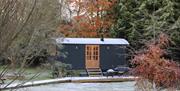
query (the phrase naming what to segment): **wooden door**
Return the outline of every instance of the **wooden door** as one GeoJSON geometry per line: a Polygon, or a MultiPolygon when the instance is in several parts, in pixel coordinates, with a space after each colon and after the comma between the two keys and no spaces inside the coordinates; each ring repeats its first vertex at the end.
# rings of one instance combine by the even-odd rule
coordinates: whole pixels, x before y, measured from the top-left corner
{"type": "Polygon", "coordinates": [[[99,68],[100,63],[99,58],[100,60],[99,53],[99,45],[86,45],[86,49],[85,53],[86,51],[85,55],[86,63],[85,61],[86,67],[87,68],[99,68]]]}

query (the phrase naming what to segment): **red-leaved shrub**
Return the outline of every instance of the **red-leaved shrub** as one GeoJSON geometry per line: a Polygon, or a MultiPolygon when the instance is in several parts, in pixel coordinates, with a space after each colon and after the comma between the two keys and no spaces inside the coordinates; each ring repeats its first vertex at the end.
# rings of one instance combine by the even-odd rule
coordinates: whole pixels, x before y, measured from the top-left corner
{"type": "Polygon", "coordinates": [[[165,48],[169,45],[170,41],[170,39],[164,34],[160,34],[159,38],[156,40],[154,40],[147,44],[145,49],[142,50],[136,53],[136,54],[131,62],[134,67],[132,70],[132,71],[134,75],[139,77],[141,80],[144,79],[148,80],[150,83],[155,84],[155,87],[160,88],[158,87],[169,88],[176,88],[180,79],[180,65],[174,61],[169,59],[167,59],[164,57],[167,53],[166,54],[165,48]]]}

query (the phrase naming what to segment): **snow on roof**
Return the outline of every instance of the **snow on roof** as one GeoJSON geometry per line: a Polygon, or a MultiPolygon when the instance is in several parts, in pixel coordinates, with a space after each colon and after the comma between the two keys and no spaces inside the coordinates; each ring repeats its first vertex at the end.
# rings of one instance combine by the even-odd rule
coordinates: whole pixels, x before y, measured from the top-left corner
{"type": "Polygon", "coordinates": [[[104,38],[104,41],[101,41],[101,38],[57,38],[56,41],[57,43],[62,44],[110,44],[125,45],[129,45],[128,41],[124,39],[118,38],[104,38]]]}

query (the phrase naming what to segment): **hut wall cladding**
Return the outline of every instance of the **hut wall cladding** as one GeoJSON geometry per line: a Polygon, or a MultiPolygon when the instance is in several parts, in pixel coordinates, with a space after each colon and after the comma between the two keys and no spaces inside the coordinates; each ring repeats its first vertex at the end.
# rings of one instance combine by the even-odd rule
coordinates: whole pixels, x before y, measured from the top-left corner
{"type": "Polygon", "coordinates": [[[101,68],[106,70],[107,69],[108,69],[116,67],[120,65],[127,65],[125,54],[126,54],[126,50],[125,50],[124,46],[120,45],[101,45],[100,50],[101,50],[100,57],[100,66],[101,68]]]}
{"type": "MultiPolygon", "coordinates": [[[[125,65],[127,64],[125,56],[126,52],[124,46],[122,45],[100,45],[100,65],[101,69],[105,69],[104,70],[114,67],[115,67],[119,65],[125,65]]],[[[59,50],[60,51],[64,53],[65,53],[66,57],[65,58],[63,57],[59,57],[58,60],[65,63],[70,64],[72,65],[72,69],[83,69],[87,68],[85,66],[85,45],[79,44],[63,44],[63,49],[59,50]]]]}
{"type": "Polygon", "coordinates": [[[65,53],[66,57],[60,57],[58,60],[62,62],[67,64],[71,64],[73,70],[74,69],[84,69],[85,67],[85,58],[84,53],[85,55],[85,51],[84,48],[85,50],[85,45],[75,44],[70,44],[72,45],[67,44],[66,46],[64,43],[63,48],[64,49],[59,50],[64,53],[65,53]]]}

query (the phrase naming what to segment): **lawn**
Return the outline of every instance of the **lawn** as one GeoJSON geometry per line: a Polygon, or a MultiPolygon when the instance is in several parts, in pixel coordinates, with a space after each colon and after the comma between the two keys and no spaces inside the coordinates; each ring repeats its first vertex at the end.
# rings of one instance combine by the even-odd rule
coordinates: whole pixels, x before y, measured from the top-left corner
{"type": "MultiPolygon", "coordinates": [[[[37,80],[41,80],[52,79],[53,77],[52,72],[53,74],[53,70],[51,69],[49,68],[51,67],[30,67],[28,68],[24,68],[22,73],[21,71],[21,73],[22,75],[18,77],[20,78],[16,80],[16,82],[23,81],[30,81],[28,80],[32,81],[37,80]]],[[[8,69],[7,73],[2,77],[6,78],[5,83],[7,83],[13,80],[13,79],[17,76],[13,74],[17,74],[19,72],[20,68],[16,68],[14,69],[8,69]]],[[[80,73],[85,71],[83,70],[64,70],[63,76],[79,76],[80,73]]],[[[5,67],[3,66],[0,67],[0,71],[2,74],[2,72],[5,67]]]]}
{"type": "MultiPolygon", "coordinates": [[[[29,79],[34,80],[40,80],[51,79],[52,77],[52,70],[44,68],[38,67],[34,68],[27,68],[23,69],[23,72],[21,72],[23,78],[18,79],[17,81],[18,81],[31,80],[29,79]]],[[[5,83],[12,81],[13,80],[6,77],[12,77],[13,79],[13,75],[15,78],[14,73],[18,73],[20,69],[18,68],[14,69],[8,69],[8,70],[4,77],[8,79],[5,80],[5,83]]],[[[4,66],[1,66],[0,69],[1,74],[4,68],[4,66]]]]}

